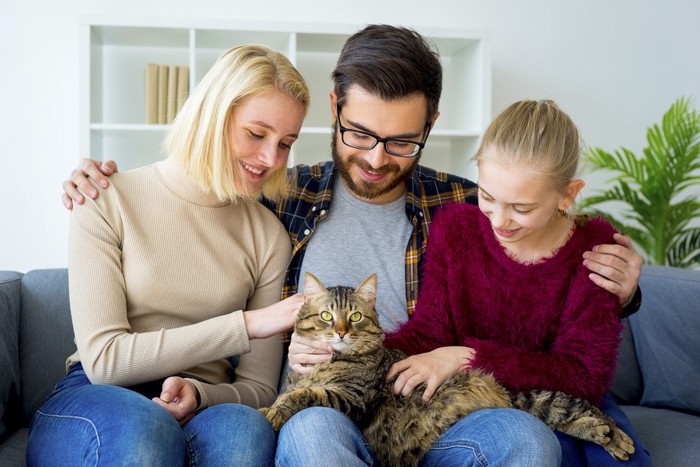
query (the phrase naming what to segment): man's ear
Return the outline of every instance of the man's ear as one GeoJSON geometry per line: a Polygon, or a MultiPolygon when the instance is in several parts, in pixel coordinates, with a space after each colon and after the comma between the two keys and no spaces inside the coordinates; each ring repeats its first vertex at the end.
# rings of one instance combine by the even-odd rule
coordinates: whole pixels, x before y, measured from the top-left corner
{"type": "Polygon", "coordinates": [[[314,275],[307,271],[304,276],[304,302],[307,303],[313,297],[323,293],[327,290],[321,283],[314,275]]]}
{"type": "Polygon", "coordinates": [[[560,201],[558,207],[561,211],[565,211],[572,205],[579,194],[585,185],[584,181],[580,179],[573,179],[567,186],[564,191],[564,195],[560,201]]]}
{"type": "Polygon", "coordinates": [[[431,130],[433,129],[437,120],[440,115],[440,113],[441,112],[437,111],[436,112],[432,119],[431,124],[431,130]]]}
{"type": "Polygon", "coordinates": [[[336,122],[338,117],[336,113],[337,109],[337,96],[334,90],[331,90],[329,93],[331,110],[331,114],[334,122],[336,122]]]}

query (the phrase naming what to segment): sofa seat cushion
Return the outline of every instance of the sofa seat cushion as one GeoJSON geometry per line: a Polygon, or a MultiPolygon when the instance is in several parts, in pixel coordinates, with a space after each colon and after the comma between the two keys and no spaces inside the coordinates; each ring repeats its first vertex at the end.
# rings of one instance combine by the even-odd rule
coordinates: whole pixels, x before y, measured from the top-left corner
{"type": "Polygon", "coordinates": [[[700,275],[695,271],[655,266],[645,266],[640,282],[644,294],[643,305],[639,312],[629,317],[635,348],[644,385],[640,404],[649,407],[670,408],[700,414],[700,338],[700,316],[697,305],[700,294],[700,275]]]}
{"type": "Polygon", "coordinates": [[[625,405],[620,406],[627,415],[649,453],[654,465],[663,466],[686,467],[697,466],[700,458],[700,446],[697,442],[700,438],[700,417],[668,409],[659,409],[640,406],[630,406],[625,405]]]}
{"type": "Polygon", "coordinates": [[[17,416],[16,412],[19,406],[19,384],[20,380],[19,359],[19,346],[18,339],[20,319],[20,307],[21,273],[4,272],[0,273],[0,405],[0,439],[15,428],[17,416]]]}
{"type": "Polygon", "coordinates": [[[0,465],[7,466],[26,466],[26,455],[25,455],[29,429],[27,428],[23,428],[14,432],[0,444],[0,465]]]}

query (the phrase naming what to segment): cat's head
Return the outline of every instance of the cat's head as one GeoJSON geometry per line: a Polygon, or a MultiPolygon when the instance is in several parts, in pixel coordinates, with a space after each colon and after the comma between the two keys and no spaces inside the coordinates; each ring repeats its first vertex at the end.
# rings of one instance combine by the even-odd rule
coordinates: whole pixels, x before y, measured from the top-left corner
{"type": "Polygon", "coordinates": [[[374,351],[383,341],[384,337],[375,307],[377,284],[377,276],[373,273],[355,289],[344,286],[325,287],[313,274],[306,272],[304,279],[304,290],[305,302],[297,317],[295,331],[299,336],[315,338],[330,344],[338,353],[360,353],[366,351],[374,351]]]}

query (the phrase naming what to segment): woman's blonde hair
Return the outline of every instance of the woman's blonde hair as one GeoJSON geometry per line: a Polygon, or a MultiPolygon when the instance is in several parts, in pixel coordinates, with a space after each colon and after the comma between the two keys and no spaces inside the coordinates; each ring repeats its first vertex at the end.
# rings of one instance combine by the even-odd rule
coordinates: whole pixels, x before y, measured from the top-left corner
{"type": "Polygon", "coordinates": [[[547,183],[558,192],[562,192],[577,175],[581,145],[577,128],[569,116],[559,108],[553,100],[522,100],[511,105],[495,118],[485,133],[479,149],[473,159],[477,164],[486,157],[486,151],[498,150],[500,156],[529,167],[531,172],[542,176],[547,183]]]}
{"type": "MultiPolygon", "coordinates": [[[[243,176],[231,160],[236,151],[230,144],[227,131],[234,107],[244,98],[273,90],[277,90],[285,93],[303,105],[305,115],[308,110],[310,99],[309,90],[301,74],[283,54],[261,45],[245,45],[229,49],[220,57],[195,88],[182,107],[164,141],[165,149],[203,189],[215,193],[220,199],[234,201],[245,196],[240,191],[243,176]]],[[[278,200],[285,192],[287,185],[286,169],[282,168],[272,173],[262,186],[262,195],[271,200],[278,200]]],[[[268,109],[273,113],[277,109],[268,109]]]]}

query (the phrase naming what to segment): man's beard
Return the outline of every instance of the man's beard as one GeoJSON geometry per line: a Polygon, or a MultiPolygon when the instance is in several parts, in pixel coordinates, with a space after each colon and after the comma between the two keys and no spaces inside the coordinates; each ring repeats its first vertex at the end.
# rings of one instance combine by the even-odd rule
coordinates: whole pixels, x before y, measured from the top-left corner
{"type": "Polygon", "coordinates": [[[334,131],[331,140],[331,151],[333,160],[336,168],[344,181],[347,188],[355,195],[360,198],[369,200],[377,198],[384,194],[390,192],[403,183],[410,177],[418,164],[422,151],[419,152],[413,159],[412,163],[402,171],[398,165],[393,162],[378,169],[374,169],[364,160],[356,156],[352,155],[348,157],[347,161],[344,161],[338,151],[336,141],[340,144],[344,144],[338,137],[338,133],[334,124],[334,131]],[[393,174],[393,178],[384,184],[373,183],[362,180],[358,183],[353,180],[349,170],[353,164],[364,170],[384,174],[393,174]]]}

